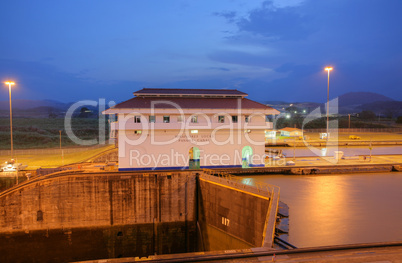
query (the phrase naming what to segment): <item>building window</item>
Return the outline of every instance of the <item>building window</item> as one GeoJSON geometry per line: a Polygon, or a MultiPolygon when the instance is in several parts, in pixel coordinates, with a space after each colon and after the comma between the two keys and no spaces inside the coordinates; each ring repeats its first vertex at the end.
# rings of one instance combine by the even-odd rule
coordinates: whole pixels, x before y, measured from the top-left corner
{"type": "Polygon", "coordinates": [[[181,115],[180,114],[177,118],[177,122],[180,123],[184,122],[183,121],[183,116],[181,115]]]}
{"type": "Polygon", "coordinates": [[[149,122],[151,123],[155,123],[155,116],[151,115],[149,117],[149,122]]]}
{"type": "Polygon", "coordinates": [[[191,130],[191,132],[190,130],[191,134],[198,134],[198,130],[191,130]]]}
{"type": "Polygon", "coordinates": [[[192,117],[191,115],[191,123],[198,123],[198,116],[193,115],[192,117]]]}
{"type": "Polygon", "coordinates": [[[249,121],[249,116],[247,114],[245,117],[245,122],[248,123],[249,121]]]}
{"type": "Polygon", "coordinates": [[[270,118],[271,120],[270,115],[265,115],[265,122],[270,122],[271,121],[270,118]]]}
{"type": "Polygon", "coordinates": [[[166,123],[170,123],[170,116],[163,116],[163,122],[166,123]]]}
{"type": "Polygon", "coordinates": [[[225,119],[225,116],[218,116],[218,123],[224,123],[225,119]]]}
{"type": "Polygon", "coordinates": [[[134,116],[134,123],[141,123],[141,116],[134,116]]]}
{"type": "Polygon", "coordinates": [[[232,122],[234,123],[238,123],[238,116],[232,116],[232,122]]]}
{"type": "Polygon", "coordinates": [[[134,134],[142,134],[142,130],[136,130],[135,129],[134,134]]]}

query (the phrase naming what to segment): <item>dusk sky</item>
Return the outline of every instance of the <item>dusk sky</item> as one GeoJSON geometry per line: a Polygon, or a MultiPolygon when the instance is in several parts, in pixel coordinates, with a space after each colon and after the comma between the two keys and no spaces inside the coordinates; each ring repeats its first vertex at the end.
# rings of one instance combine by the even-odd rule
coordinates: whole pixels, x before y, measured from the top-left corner
{"type": "MultiPolygon", "coordinates": [[[[333,66],[330,83],[330,99],[351,91],[365,91],[376,92],[402,101],[402,0],[283,0],[266,1],[248,0],[201,0],[197,1],[147,0],[91,0],[34,0],[1,1],[0,79],[4,81],[10,79],[18,83],[13,89],[13,99],[50,99],[66,102],[88,99],[106,98],[117,102],[131,98],[133,92],[142,88],[223,88],[238,89],[249,94],[249,98],[259,101],[281,100],[291,102],[304,101],[325,102],[326,98],[327,75],[323,68],[328,65],[333,66]]],[[[8,101],[8,88],[3,84],[0,93],[2,101],[8,101]]]]}

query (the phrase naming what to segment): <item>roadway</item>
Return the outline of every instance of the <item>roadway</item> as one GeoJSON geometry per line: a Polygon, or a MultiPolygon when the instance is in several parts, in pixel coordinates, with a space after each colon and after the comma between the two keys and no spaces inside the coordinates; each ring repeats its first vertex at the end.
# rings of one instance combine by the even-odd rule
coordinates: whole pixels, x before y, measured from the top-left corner
{"type": "Polygon", "coordinates": [[[146,258],[127,258],[100,260],[84,261],[87,262],[106,262],[110,263],[133,262],[181,262],[234,262],[232,263],[243,262],[249,263],[256,262],[279,262],[284,263],[307,262],[324,263],[343,262],[354,263],[369,262],[373,263],[388,262],[402,262],[402,242],[391,242],[389,243],[380,243],[366,244],[346,245],[325,247],[293,249],[289,250],[278,250],[263,248],[255,248],[249,249],[191,253],[166,255],[157,255],[146,258]]]}

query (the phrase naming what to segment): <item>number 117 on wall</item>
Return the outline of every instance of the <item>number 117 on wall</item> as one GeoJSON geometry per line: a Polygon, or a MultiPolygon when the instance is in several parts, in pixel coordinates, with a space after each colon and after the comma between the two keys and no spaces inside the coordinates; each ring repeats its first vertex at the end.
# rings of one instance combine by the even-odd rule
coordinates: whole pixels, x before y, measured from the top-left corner
{"type": "Polygon", "coordinates": [[[228,218],[222,217],[222,224],[226,226],[229,226],[230,220],[228,218]]]}

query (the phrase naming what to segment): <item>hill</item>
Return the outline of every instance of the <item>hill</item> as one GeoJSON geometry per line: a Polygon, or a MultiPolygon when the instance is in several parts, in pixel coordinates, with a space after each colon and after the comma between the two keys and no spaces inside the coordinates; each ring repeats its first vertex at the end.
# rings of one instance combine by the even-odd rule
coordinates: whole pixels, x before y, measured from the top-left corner
{"type": "MultiPolygon", "coordinates": [[[[32,118],[56,118],[63,117],[69,108],[73,103],[63,103],[58,101],[50,100],[19,100],[17,99],[12,101],[12,105],[13,117],[21,118],[25,117],[32,118]]],[[[84,107],[88,109],[88,112],[81,117],[88,118],[96,118],[98,115],[98,109],[99,108],[87,105],[84,105],[75,110],[74,116],[80,114],[79,108],[84,107]]],[[[0,101],[0,117],[9,117],[9,100],[5,101],[0,101]]]]}
{"type": "Polygon", "coordinates": [[[350,106],[357,107],[355,106],[371,103],[380,101],[383,102],[396,101],[392,99],[383,95],[377,93],[367,92],[349,92],[338,97],[339,108],[340,107],[352,107],[350,106]]]}
{"type": "Polygon", "coordinates": [[[361,111],[365,110],[366,111],[372,111],[378,115],[381,115],[385,117],[395,117],[402,116],[402,101],[375,101],[377,102],[367,103],[362,105],[356,108],[361,111]]]}
{"type": "MultiPolygon", "coordinates": [[[[63,103],[58,101],[50,100],[32,100],[14,99],[13,98],[12,103],[13,110],[16,109],[24,110],[41,107],[49,107],[62,110],[66,110],[69,106],[70,104],[63,103]]],[[[5,101],[0,101],[0,110],[8,110],[9,108],[9,101],[7,100],[5,101]]]]}

